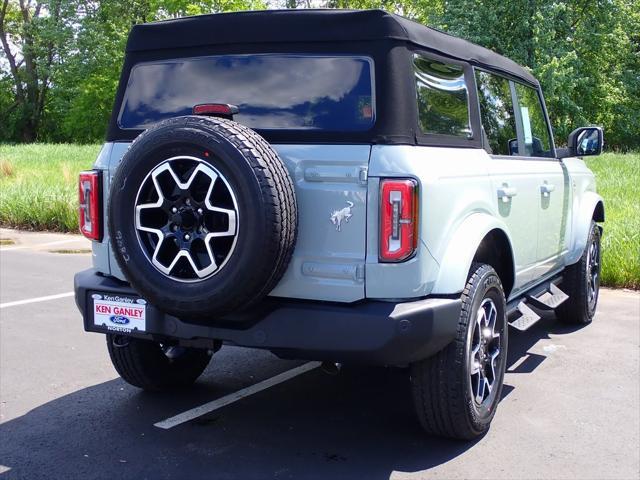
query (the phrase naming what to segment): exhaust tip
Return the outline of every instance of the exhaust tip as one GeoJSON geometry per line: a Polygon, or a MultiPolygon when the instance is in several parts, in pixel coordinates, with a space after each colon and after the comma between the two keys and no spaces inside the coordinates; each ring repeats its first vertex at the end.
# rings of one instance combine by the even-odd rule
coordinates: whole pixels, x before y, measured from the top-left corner
{"type": "Polygon", "coordinates": [[[321,366],[321,370],[326,374],[334,376],[339,374],[341,369],[342,365],[341,363],[331,362],[322,362],[321,366]]]}

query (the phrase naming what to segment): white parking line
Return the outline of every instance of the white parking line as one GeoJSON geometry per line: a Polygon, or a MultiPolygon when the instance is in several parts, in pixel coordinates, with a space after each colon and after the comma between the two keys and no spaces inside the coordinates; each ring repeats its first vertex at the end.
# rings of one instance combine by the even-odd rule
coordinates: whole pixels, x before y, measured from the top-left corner
{"type": "Polygon", "coordinates": [[[49,242],[44,243],[40,244],[24,245],[4,247],[0,247],[0,252],[12,251],[26,249],[35,249],[61,244],[75,242],[82,240],[77,238],[73,238],[71,239],[67,239],[49,242]]]}
{"type": "Polygon", "coordinates": [[[34,298],[4,303],[0,304],[0,309],[12,307],[26,304],[42,302],[52,300],[74,296],[74,292],[67,292],[64,293],[34,298]]]}
{"type": "Polygon", "coordinates": [[[157,428],[169,429],[194,419],[242,399],[246,397],[293,378],[316,368],[322,364],[319,362],[309,362],[252,385],[220,398],[174,416],[154,424],[157,428]]]}

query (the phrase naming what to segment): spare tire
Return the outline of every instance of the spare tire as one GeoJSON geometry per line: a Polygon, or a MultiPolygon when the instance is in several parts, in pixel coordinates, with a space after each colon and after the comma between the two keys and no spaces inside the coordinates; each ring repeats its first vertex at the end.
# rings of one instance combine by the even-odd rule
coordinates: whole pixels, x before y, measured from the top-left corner
{"type": "Polygon", "coordinates": [[[139,136],[125,154],[112,180],[108,208],[108,225],[116,260],[131,286],[153,305],[179,318],[209,320],[253,305],[269,293],[285,273],[294,248],[297,226],[297,205],[292,181],[283,163],[265,139],[252,130],[231,120],[193,116],[185,116],[162,121],[139,136]]]}

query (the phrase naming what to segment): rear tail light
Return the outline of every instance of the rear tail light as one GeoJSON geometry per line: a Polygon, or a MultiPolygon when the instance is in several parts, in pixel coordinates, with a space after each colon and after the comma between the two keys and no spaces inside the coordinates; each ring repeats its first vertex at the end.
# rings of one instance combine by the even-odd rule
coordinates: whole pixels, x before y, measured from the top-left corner
{"type": "Polygon", "coordinates": [[[86,237],[92,240],[100,241],[102,233],[101,224],[101,211],[100,207],[101,195],[101,173],[98,171],[84,171],[79,174],[79,223],[81,233],[86,237]]]}
{"type": "Polygon", "coordinates": [[[415,253],[417,242],[417,182],[410,179],[387,179],[381,181],[380,210],[381,214],[380,229],[380,245],[379,260],[385,262],[399,262],[407,259],[415,253]]]}

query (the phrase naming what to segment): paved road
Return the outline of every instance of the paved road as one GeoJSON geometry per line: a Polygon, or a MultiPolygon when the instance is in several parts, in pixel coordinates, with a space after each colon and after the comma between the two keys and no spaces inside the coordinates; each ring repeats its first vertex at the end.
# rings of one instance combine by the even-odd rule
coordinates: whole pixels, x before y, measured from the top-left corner
{"type": "MultiPolygon", "coordinates": [[[[145,394],[121,381],[111,366],[102,335],[84,333],[71,296],[11,306],[0,309],[0,478],[235,478],[355,478],[360,479],[415,478],[523,478],[638,479],[640,475],[639,447],[640,425],[639,343],[640,294],[604,289],[596,321],[586,328],[567,328],[547,318],[524,334],[512,331],[504,397],[490,433],[473,444],[432,439],[421,434],[413,414],[405,370],[346,367],[339,376],[329,376],[316,369],[167,431],[153,426],[157,422],[296,367],[302,363],[279,360],[268,353],[224,346],[193,391],[168,395],[145,394]]],[[[74,271],[90,266],[90,255],[53,253],[36,237],[20,242],[25,248],[0,247],[0,296],[2,304],[69,292],[74,271]]]]}

